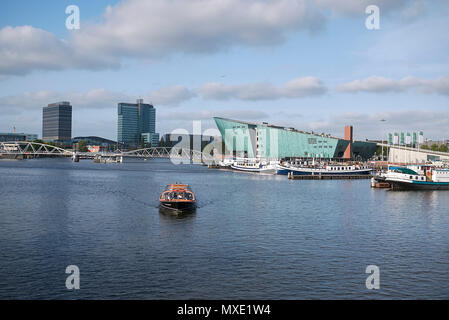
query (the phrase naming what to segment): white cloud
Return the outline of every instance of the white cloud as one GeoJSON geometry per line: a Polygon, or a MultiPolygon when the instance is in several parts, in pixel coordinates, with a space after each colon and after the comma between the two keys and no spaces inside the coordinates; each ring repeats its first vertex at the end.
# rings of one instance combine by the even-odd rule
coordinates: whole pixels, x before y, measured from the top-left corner
{"type": "MultiPolygon", "coordinates": [[[[280,0],[276,1],[256,0],[150,0],[123,0],[112,6],[107,7],[99,23],[82,22],[81,29],[71,31],[69,39],[60,39],[51,33],[31,26],[7,27],[0,29],[0,75],[24,75],[36,70],[62,70],[67,68],[97,70],[120,67],[122,61],[127,58],[147,60],[151,61],[155,59],[181,53],[194,54],[207,54],[243,46],[249,47],[276,46],[284,43],[291,33],[302,32],[315,32],[324,27],[329,10],[335,14],[365,16],[364,10],[367,5],[376,4],[381,7],[381,14],[394,11],[403,7],[411,1],[405,0],[390,1],[386,0],[280,0]]],[[[412,8],[409,14],[416,14],[416,9],[412,8]]]]}
{"type": "Polygon", "coordinates": [[[214,117],[220,117],[237,119],[248,120],[258,120],[270,118],[268,114],[262,111],[256,110],[225,110],[227,111],[219,110],[200,110],[202,111],[180,112],[162,112],[158,117],[162,120],[174,121],[183,120],[187,121],[200,120],[210,120],[214,117]]]}
{"type": "MultiPolygon", "coordinates": [[[[449,29],[449,21],[446,15],[442,13],[441,6],[436,6],[440,1],[436,1],[429,5],[429,11],[432,7],[432,13],[425,16],[421,11],[422,18],[416,19],[411,23],[397,23],[390,27],[386,30],[376,33],[376,37],[372,37],[372,44],[367,44],[365,48],[360,48],[361,52],[362,63],[355,67],[358,69],[357,74],[367,75],[367,70],[372,70],[390,77],[395,76],[397,77],[408,73],[419,74],[430,76],[435,75],[445,75],[449,74],[449,66],[448,62],[449,40],[445,31],[449,29]]],[[[397,15],[398,22],[404,19],[401,15],[397,15]]]]}
{"type": "Polygon", "coordinates": [[[0,75],[22,75],[37,70],[59,70],[69,68],[94,70],[119,67],[122,58],[138,58],[148,60],[177,53],[209,53],[227,49],[237,46],[271,46],[284,43],[289,33],[305,30],[312,31],[320,28],[324,22],[323,16],[304,0],[282,0],[276,1],[248,0],[244,1],[236,0],[170,0],[126,0],[106,9],[101,23],[83,23],[81,29],[72,31],[70,40],[60,39],[50,32],[28,26],[14,27],[6,27],[0,30],[0,75]]]}
{"type": "Polygon", "coordinates": [[[74,108],[87,108],[91,109],[112,108],[116,106],[119,101],[129,101],[130,97],[127,95],[103,89],[94,89],[86,92],[64,92],[46,91],[26,92],[22,94],[9,96],[4,96],[0,97],[0,108],[2,111],[21,110],[41,110],[42,108],[50,103],[61,101],[70,101],[74,108]]]}
{"type": "Polygon", "coordinates": [[[148,100],[155,105],[171,105],[175,106],[185,101],[195,97],[197,93],[195,93],[184,86],[180,85],[168,87],[163,88],[153,91],[148,94],[148,100]]]}
{"type": "Polygon", "coordinates": [[[421,79],[410,76],[397,80],[376,76],[372,76],[362,80],[357,80],[338,86],[337,91],[350,93],[365,92],[377,93],[394,92],[403,92],[414,88],[423,93],[434,93],[444,95],[449,95],[449,77],[440,77],[436,79],[421,79]]]}
{"type": "Polygon", "coordinates": [[[200,88],[200,91],[205,99],[226,100],[232,99],[249,100],[257,101],[258,100],[272,100],[284,98],[298,98],[321,95],[325,93],[326,89],[320,80],[314,77],[306,77],[294,79],[280,86],[275,86],[267,82],[245,84],[239,85],[228,85],[220,83],[207,83],[200,88]]]}
{"type": "Polygon", "coordinates": [[[4,111],[7,110],[38,109],[50,103],[60,101],[70,101],[74,108],[86,108],[93,109],[112,108],[116,107],[118,102],[134,102],[136,98],[143,97],[145,102],[153,103],[156,107],[162,105],[176,105],[192,98],[197,94],[183,86],[178,85],[159,89],[142,96],[136,96],[108,90],[102,88],[90,90],[85,92],[67,92],[45,91],[25,92],[22,94],[0,97],[0,109],[4,111]]]}
{"type": "Polygon", "coordinates": [[[449,135],[449,111],[412,110],[406,111],[392,112],[370,113],[348,112],[335,115],[325,120],[318,121],[309,123],[308,126],[313,130],[321,132],[328,132],[340,136],[342,135],[344,126],[349,124],[354,126],[354,134],[356,138],[362,140],[366,138],[374,139],[378,139],[385,135],[384,140],[389,132],[410,132],[423,130],[425,137],[433,139],[446,139],[449,135]],[[387,120],[381,123],[381,119],[387,120]]]}
{"type": "Polygon", "coordinates": [[[28,73],[33,70],[57,70],[69,68],[75,68],[95,70],[119,66],[117,62],[106,57],[101,56],[87,55],[79,51],[68,42],[60,39],[51,33],[46,31],[29,26],[12,27],[8,26],[0,30],[0,77],[7,75],[23,75],[28,73]]]}
{"type": "Polygon", "coordinates": [[[271,1],[249,0],[244,1],[236,0],[173,0],[169,1],[163,0],[127,0],[107,9],[104,18],[104,23],[85,27],[78,32],[74,34],[74,44],[88,50],[106,52],[115,55],[140,56],[147,58],[175,52],[211,52],[237,45],[275,45],[283,42],[288,32],[303,30],[314,30],[322,21],[320,15],[307,5],[307,0],[289,0],[271,1]]]}
{"type": "MultiPolygon", "coordinates": [[[[141,96],[147,102],[154,104],[156,107],[161,106],[176,106],[199,95],[206,99],[210,99],[225,100],[233,98],[243,100],[268,100],[284,98],[298,98],[306,96],[311,96],[323,94],[326,90],[322,83],[318,79],[311,77],[293,79],[282,86],[277,87],[267,83],[259,83],[229,86],[217,83],[209,83],[204,85],[199,89],[190,89],[182,85],[177,85],[158,89],[141,96]]],[[[8,110],[29,109],[41,108],[49,103],[60,101],[70,101],[74,108],[85,108],[94,109],[115,107],[118,102],[136,101],[137,96],[121,93],[100,88],[82,92],[77,91],[69,92],[44,91],[26,92],[20,94],[0,97],[0,109],[4,111],[8,110]]]]}
{"type": "Polygon", "coordinates": [[[381,14],[390,12],[402,7],[410,0],[348,0],[341,0],[337,1],[333,0],[315,0],[316,4],[324,8],[329,9],[335,14],[340,15],[357,15],[361,16],[365,15],[365,10],[367,6],[372,5],[376,5],[380,8],[381,14]]]}

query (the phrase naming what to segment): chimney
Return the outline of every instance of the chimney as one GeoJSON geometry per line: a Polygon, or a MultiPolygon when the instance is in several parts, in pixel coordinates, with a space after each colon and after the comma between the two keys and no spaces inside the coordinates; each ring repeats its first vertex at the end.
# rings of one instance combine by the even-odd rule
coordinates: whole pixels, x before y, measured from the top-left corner
{"type": "Polygon", "coordinates": [[[344,140],[348,140],[349,142],[349,143],[344,153],[344,156],[342,156],[346,159],[352,159],[352,155],[353,139],[353,127],[351,126],[345,126],[344,135],[344,140]]]}

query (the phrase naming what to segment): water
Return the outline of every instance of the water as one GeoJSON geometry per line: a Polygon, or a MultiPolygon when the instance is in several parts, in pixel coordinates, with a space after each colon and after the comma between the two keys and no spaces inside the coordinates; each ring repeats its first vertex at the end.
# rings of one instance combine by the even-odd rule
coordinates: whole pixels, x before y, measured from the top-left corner
{"type": "Polygon", "coordinates": [[[165,160],[118,164],[96,164],[91,161],[72,162],[68,159],[43,159],[20,161],[0,161],[0,298],[49,299],[193,299],[331,299],[449,298],[449,191],[393,192],[370,188],[369,180],[290,181],[284,176],[258,175],[211,169],[197,165],[174,165],[165,160]],[[177,181],[190,184],[198,197],[199,207],[194,214],[180,217],[161,214],[158,208],[158,197],[165,184],[177,181]],[[372,264],[380,267],[380,290],[368,290],[365,286],[365,267],[372,264]],[[76,265],[80,268],[81,290],[69,291],[65,286],[67,265],[76,265]]]}

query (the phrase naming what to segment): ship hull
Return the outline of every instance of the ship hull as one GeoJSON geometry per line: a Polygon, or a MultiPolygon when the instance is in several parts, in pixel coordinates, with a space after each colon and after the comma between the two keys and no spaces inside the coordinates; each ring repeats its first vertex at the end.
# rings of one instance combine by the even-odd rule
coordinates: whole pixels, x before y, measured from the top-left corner
{"type": "Polygon", "coordinates": [[[184,202],[174,201],[161,201],[160,204],[161,208],[166,209],[180,211],[190,211],[195,209],[196,207],[196,203],[194,202],[182,201],[184,202]]]}
{"type": "Polygon", "coordinates": [[[306,168],[302,169],[303,168],[291,168],[280,166],[278,166],[277,173],[277,174],[282,175],[288,175],[291,171],[295,175],[316,175],[329,176],[352,175],[368,175],[372,173],[371,169],[356,170],[344,171],[337,170],[339,171],[318,170],[314,170],[306,168]]]}
{"type": "Polygon", "coordinates": [[[392,187],[392,190],[449,190],[449,183],[427,182],[422,182],[416,181],[412,183],[410,182],[397,181],[389,179],[384,180],[389,183],[392,187]]]}
{"type": "Polygon", "coordinates": [[[261,173],[276,173],[276,169],[274,168],[250,168],[231,165],[231,168],[234,170],[246,172],[261,173]]]}

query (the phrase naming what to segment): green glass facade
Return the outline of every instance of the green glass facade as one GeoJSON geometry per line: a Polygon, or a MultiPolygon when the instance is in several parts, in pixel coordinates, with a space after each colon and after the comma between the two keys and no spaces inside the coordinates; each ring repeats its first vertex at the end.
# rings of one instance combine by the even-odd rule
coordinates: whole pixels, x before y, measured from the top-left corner
{"type": "MultiPolygon", "coordinates": [[[[329,135],[321,135],[299,131],[292,128],[286,128],[269,125],[265,123],[259,124],[221,118],[213,118],[221,134],[227,150],[238,156],[253,158],[257,157],[271,159],[280,159],[288,157],[311,157],[334,158],[342,158],[345,150],[349,144],[348,140],[336,138],[329,135]]],[[[376,152],[377,146],[375,143],[355,141],[353,145],[353,153],[355,158],[359,156],[363,159],[368,159],[376,152]]]]}
{"type": "Polygon", "coordinates": [[[142,139],[148,138],[152,145],[157,144],[154,140],[158,139],[158,134],[155,132],[156,128],[156,110],[153,105],[143,103],[143,99],[138,99],[136,103],[118,103],[118,120],[117,139],[119,143],[122,143],[128,146],[137,146],[141,143],[142,139]],[[148,134],[143,138],[142,134],[148,134]]]}

